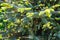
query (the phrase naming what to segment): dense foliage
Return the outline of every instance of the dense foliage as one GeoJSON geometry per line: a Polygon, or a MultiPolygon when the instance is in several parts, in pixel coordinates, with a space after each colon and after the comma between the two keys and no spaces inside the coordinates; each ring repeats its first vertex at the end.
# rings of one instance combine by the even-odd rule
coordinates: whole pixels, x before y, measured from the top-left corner
{"type": "Polygon", "coordinates": [[[0,39],[3,40],[60,40],[60,0],[0,0],[0,39]]]}

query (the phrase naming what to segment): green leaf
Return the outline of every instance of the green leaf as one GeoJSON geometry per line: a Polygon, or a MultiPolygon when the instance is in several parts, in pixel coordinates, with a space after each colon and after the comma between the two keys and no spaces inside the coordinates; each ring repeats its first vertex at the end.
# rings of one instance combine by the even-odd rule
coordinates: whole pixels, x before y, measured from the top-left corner
{"type": "Polygon", "coordinates": [[[2,9],[0,9],[0,12],[2,12],[2,9]]]}
{"type": "Polygon", "coordinates": [[[27,11],[32,9],[30,8],[25,8],[26,11],[27,9],[27,11]]]}
{"type": "Polygon", "coordinates": [[[46,12],[44,11],[40,11],[39,14],[39,16],[41,16],[46,12]]]}
{"type": "Polygon", "coordinates": [[[1,33],[0,35],[0,39],[2,39],[3,38],[1,33]]]}
{"type": "Polygon", "coordinates": [[[60,20],[60,16],[59,18],[55,17],[56,20],[60,20]]]}
{"type": "Polygon", "coordinates": [[[3,26],[3,23],[0,23],[0,26],[3,26]]]}
{"type": "Polygon", "coordinates": [[[25,9],[23,8],[18,8],[18,12],[19,12],[23,13],[25,9]]]}
{"type": "Polygon", "coordinates": [[[8,8],[5,7],[1,7],[2,10],[6,10],[8,8]]]}
{"type": "Polygon", "coordinates": [[[3,20],[3,22],[7,22],[9,20],[5,19],[7,20],[3,20]]]}
{"type": "Polygon", "coordinates": [[[33,17],[34,13],[33,12],[29,12],[25,15],[28,17],[33,17]]]}
{"type": "Polygon", "coordinates": [[[50,18],[51,16],[50,9],[47,9],[45,10],[46,16],[50,18]]]}

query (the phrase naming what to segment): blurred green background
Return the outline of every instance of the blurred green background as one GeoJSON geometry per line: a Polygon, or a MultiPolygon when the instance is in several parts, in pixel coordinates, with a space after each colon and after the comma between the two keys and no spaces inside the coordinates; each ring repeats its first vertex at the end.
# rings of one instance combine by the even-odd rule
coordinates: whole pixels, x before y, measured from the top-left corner
{"type": "Polygon", "coordinates": [[[60,40],[60,0],[0,0],[0,40],[60,40]]]}

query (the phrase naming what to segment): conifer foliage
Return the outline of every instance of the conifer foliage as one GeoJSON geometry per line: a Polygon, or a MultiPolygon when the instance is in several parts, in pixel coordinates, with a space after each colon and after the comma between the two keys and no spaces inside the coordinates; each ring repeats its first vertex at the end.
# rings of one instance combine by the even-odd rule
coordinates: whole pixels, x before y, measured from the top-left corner
{"type": "Polygon", "coordinates": [[[60,0],[0,0],[0,39],[3,40],[60,40],[60,0]]]}

